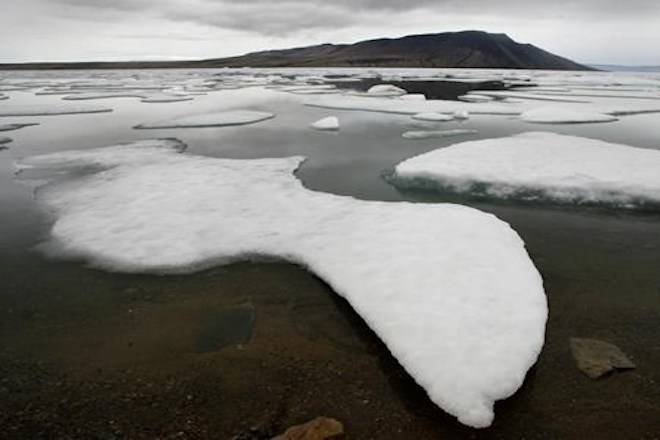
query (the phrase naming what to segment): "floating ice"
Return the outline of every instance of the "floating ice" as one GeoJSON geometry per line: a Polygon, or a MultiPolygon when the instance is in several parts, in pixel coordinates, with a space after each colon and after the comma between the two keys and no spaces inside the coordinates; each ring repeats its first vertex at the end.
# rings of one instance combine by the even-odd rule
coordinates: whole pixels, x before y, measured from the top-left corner
{"type": "Polygon", "coordinates": [[[4,106],[0,108],[0,117],[46,116],[67,115],[76,114],[112,112],[112,108],[103,107],[59,105],[44,106],[26,105],[11,105],[9,106],[4,106]]]}
{"type": "Polygon", "coordinates": [[[0,145],[3,145],[12,142],[12,139],[8,137],[0,137],[0,145]]]}
{"type": "Polygon", "coordinates": [[[424,121],[439,122],[450,121],[454,119],[454,115],[450,115],[441,113],[428,112],[426,113],[419,113],[412,116],[413,119],[424,121]]]}
{"type": "Polygon", "coordinates": [[[381,84],[379,85],[375,85],[368,89],[367,94],[375,96],[401,96],[407,94],[407,91],[403,89],[393,85],[389,84],[381,84]]]}
{"type": "Polygon", "coordinates": [[[527,122],[552,124],[569,123],[584,123],[611,122],[619,119],[610,115],[587,111],[582,111],[564,107],[540,107],[522,113],[521,119],[527,122]]]}
{"type": "Polygon", "coordinates": [[[0,132],[17,130],[23,128],[31,126],[40,125],[37,123],[11,123],[7,124],[0,124],[0,132]]]}
{"type": "Polygon", "coordinates": [[[463,109],[464,110],[456,110],[454,113],[454,119],[459,120],[465,120],[469,119],[470,116],[468,111],[463,109]]]}
{"type": "Polygon", "coordinates": [[[409,94],[401,96],[400,99],[404,100],[408,100],[425,101],[427,97],[423,94],[419,93],[415,93],[413,94],[409,94]]]}
{"type": "Polygon", "coordinates": [[[494,98],[490,96],[481,95],[475,94],[466,94],[468,95],[463,95],[458,97],[460,100],[468,102],[489,102],[494,100],[494,98]]]}
{"type": "Polygon", "coordinates": [[[432,138],[437,138],[450,137],[471,134],[476,134],[478,130],[468,129],[450,129],[446,130],[429,130],[407,131],[402,134],[403,138],[411,140],[420,140],[432,138]]]}
{"type": "Polygon", "coordinates": [[[5,100],[9,99],[9,96],[5,94],[1,93],[0,94],[0,100],[5,100]]]}
{"type": "Polygon", "coordinates": [[[638,148],[579,137],[540,132],[532,132],[509,137],[466,142],[435,150],[407,160],[396,166],[393,181],[399,187],[436,187],[453,191],[499,198],[513,198],[529,200],[550,200],[563,203],[592,204],[604,204],[622,207],[636,207],[646,205],[658,205],[660,201],[660,151],[638,148]]]}
{"type": "MultiPolygon", "coordinates": [[[[478,96],[489,96],[495,98],[510,98],[530,100],[552,101],[576,103],[587,103],[591,101],[577,99],[563,96],[549,95],[515,91],[478,91],[478,96]]],[[[470,91],[469,95],[473,93],[470,91]]]]}
{"type": "Polygon", "coordinates": [[[192,115],[158,122],[141,124],[133,127],[137,129],[153,129],[176,128],[192,128],[215,127],[231,126],[252,124],[273,118],[275,115],[271,113],[247,110],[235,110],[231,111],[226,111],[196,115],[192,115]]]}
{"type": "Polygon", "coordinates": [[[304,159],[298,157],[250,160],[233,160],[178,154],[184,145],[175,140],[154,140],[100,149],[59,153],[26,159],[21,166],[62,171],[92,165],[98,172],[54,182],[37,191],[37,198],[55,214],[50,243],[64,253],[85,258],[106,269],[133,272],[189,272],[206,267],[257,256],[277,257],[300,264],[321,277],[359,313],[403,366],[438,405],[467,425],[484,428],[493,421],[493,402],[508,397],[520,387],[529,368],[534,364],[543,344],[547,307],[541,278],[527,254],[521,239],[507,224],[490,215],[461,205],[374,202],[310,191],[292,174],[304,159]]]}
{"type": "Polygon", "coordinates": [[[351,110],[414,115],[420,113],[443,113],[452,114],[457,111],[466,110],[473,114],[519,115],[521,110],[508,104],[490,103],[472,103],[444,100],[424,100],[426,101],[380,98],[369,98],[353,96],[328,96],[304,103],[308,106],[339,110],[351,110]]]}
{"type": "Polygon", "coordinates": [[[311,124],[311,127],[318,130],[327,131],[334,131],[339,130],[340,127],[338,118],[334,116],[323,118],[311,124]]]}

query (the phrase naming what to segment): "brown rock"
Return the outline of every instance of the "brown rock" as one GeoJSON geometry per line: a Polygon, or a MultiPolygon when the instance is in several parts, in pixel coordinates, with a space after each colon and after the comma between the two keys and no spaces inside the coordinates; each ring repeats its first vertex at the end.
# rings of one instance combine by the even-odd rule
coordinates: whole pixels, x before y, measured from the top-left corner
{"type": "Polygon", "coordinates": [[[291,427],[282,434],[273,438],[272,440],[321,440],[335,438],[344,434],[343,424],[335,419],[324,417],[318,417],[306,423],[291,427]]]}
{"type": "Polygon", "coordinates": [[[570,338],[570,344],[571,350],[579,369],[588,376],[593,379],[599,378],[615,370],[630,369],[634,369],[635,365],[617,346],[600,340],[580,338],[570,338]]]}

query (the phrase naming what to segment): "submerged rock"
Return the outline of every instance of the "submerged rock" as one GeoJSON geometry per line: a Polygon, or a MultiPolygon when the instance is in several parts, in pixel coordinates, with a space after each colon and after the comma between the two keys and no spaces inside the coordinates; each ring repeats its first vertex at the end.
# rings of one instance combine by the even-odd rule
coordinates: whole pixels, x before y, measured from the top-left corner
{"type": "Polygon", "coordinates": [[[342,423],[334,419],[326,417],[318,417],[304,424],[294,426],[287,429],[284,433],[273,438],[273,440],[319,440],[335,438],[344,434],[344,429],[342,423]]]}
{"type": "Polygon", "coordinates": [[[579,369],[585,374],[593,379],[599,378],[615,370],[633,369],[637,367],[616,345],[595,339],[575,338],[571,338],[570,343],[571,351],[579,369]]]}

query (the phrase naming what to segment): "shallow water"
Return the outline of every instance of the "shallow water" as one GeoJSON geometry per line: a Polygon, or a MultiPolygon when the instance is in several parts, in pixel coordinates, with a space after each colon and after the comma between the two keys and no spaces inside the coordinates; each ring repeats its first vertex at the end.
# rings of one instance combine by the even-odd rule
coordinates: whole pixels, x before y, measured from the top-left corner
{"type": "MultiPolygon", "coordinates": [[[[254,427],[253,438],[266,437],[287,426],[324,414],[344,421],[350,438],[658,438],[660,425],[660,213],[494,202],[420,191],[400,191],[381,176],[405,158],[457,142],[541,130],[584,136],[646,148],[660,148],[660,114],[628,116],[615,123],[553,126],[530,124],[505,116],[473,116],[469,121],[426,124],[404,116],[352,111],[335,111],[302,106],[303,101],[316,99],[256,87],[216,92],[185,102],[149,105],[127,97],[89,102],[114,107],[114,113],[1,119],[3,123],[38,121],[41,125],[11,132],[10,149],[0,152],[0,427],[7,438],[49,438],[67,435],[82,438],[151,438],[179,434],[191,438],[226,438],[254,427]],[[351,308],[318,279],[300,268],[282,263],[242,263],[185,276],[157,276],[113,274],[86,267],[83,262],[48,258],[34,248],[47,236],[51,218],[34,203],[31,188],[14,180],[13,162],[20,157],[62,150],[90,148],[155,137],[176,137],[187,143],[191,154],[236,158],[252,158],[303,155],[308,158],[296,175],[311,189],[373,200],[464,203],[494,214],[511,224],[526,242],[530,255],[544,278],[550,311],[544,351],[519,392],[497,405],[494,426],[478,432],[461,426],[431,403],[351,308]],[[594,382],[576,370],[567,342],[572,335],[612,341],[632,357],[639,368],[594,382]],[[244,127],[135,131],[132,126],[183,114],[238,108],[276,112],[277,118],[244,127]],[[478,129],[478,135],[413,142],[400,138],[405,130],[441,127],[478,129]],[[307,125],[328,115],[338,115],[342,126],[339,133],[317,132],[307,125]]],[[[33,91],[14,91],[4,103],[59,103],[61,96],[34,96],[33,91]]]]}

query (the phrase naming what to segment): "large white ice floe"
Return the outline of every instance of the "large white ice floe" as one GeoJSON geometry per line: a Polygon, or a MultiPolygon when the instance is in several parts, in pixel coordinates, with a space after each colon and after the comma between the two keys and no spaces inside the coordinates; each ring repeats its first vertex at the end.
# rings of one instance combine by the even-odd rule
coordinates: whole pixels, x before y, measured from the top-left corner
{"type": "Polygon", "coordinates": [[[449,129],[445,130],[417,130],[407,131],[402,134],[403,138],[411,140],[421,140],[433,138],[438,138],[458,136],[472,134],[476,134],[478,130],[470,129],[449,129]]]}
{"type": "Polygon", "coordinates": [[[611,122],[619,119],[614,116],[606,114],[589,111],[574,110],[569,107],[556,107],[541,107],[532,109],[521,114],[521,119],[527,122],[552,124],[569,123],[588,123],[611,122]]]}
{"type": "Polygon", "coordinates": [[[335,131],[339,130],[340,126],[338,118],[334,116],[330,116],[321,119],[311,124],[311,127],[317,130],[326,131],[335,131]]]}
{"type": "Polygon", "coordinates": [[[592,139],[541,132],[530,132],[515,136],[460,143],[411,158],[397,165],[392,179],[397,186],[410,187],[437,188],[491,197],[536,200],[549,200],[562,203],[597,204],[625,207],[657,206],[660,202],[660,151],[614,144],[592,139]]]}
{"type": "Polygon", "coordinates": [[[0,117],[12,117],[35,116],[51,116],[76,114],[97,113],[111,112],[113,108],[90,106],[74,106],[63,104],[61,105],[10,105],[0,107],[0,117]]]}
{"type": "Polygon", "coordinates": [[[215,127],[243,125],[251,124],[263,121],[275,117],[275,115],[267,112],[247,110],[232,110],[196,115],[191,115],[158,122],[140,124],[134,127],[137,129],[154,129],[177,128],[192,128],[215,127]]]}
{"type": "Polygon", "coordinates": [[[435,403],[467,425],[486,428],[493,421],[493,402],[511,396],[521,385],[528,369],[534,364],[543,344],[547,309],[542,280],[517,233],[494,216],[460,205],[365,201],[307,190],[293,174],[304,159],[300,157],[248,160],[232,160],[180,154],[183,144],[175,140],[153,140],[99,149],[64,152],[29,158],[18,164],[22,169],[37,168],[40,179],[52,169],[53,181],[36,192],[38,200],[55,215],[50,244],[66,255],[86,258],[100,268],[132,272],[189,272],[210,266],[256,256],[277,257],[304,266],[324,280],[359,313],[408,372],[424,388],[435,403]],[[59,180],[67,169],[88,170],[59,180]]]}

